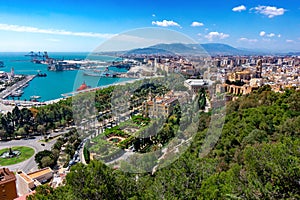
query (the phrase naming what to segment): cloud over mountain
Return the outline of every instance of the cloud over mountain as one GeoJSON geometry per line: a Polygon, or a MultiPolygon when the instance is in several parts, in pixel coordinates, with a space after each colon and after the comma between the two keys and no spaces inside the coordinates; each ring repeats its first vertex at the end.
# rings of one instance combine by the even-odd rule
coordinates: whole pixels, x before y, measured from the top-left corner
{"type": "Polygon", "coordinates": [[[212,32],[208,33],[205,37],[206,38],[210,41],[213,41],[215,39],[224,39],[229,37],[231,35],[227,34],[218,32],[212,32]]]}

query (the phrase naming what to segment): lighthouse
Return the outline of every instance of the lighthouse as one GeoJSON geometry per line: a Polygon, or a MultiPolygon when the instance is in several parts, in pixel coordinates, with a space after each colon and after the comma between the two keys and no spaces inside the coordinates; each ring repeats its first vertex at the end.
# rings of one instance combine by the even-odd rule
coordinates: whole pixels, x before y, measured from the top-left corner
{"type": "Polygon", "coordinates": [[[14,78],[15,74],[13,66],[11,69],[11,78],[14,78]]]}

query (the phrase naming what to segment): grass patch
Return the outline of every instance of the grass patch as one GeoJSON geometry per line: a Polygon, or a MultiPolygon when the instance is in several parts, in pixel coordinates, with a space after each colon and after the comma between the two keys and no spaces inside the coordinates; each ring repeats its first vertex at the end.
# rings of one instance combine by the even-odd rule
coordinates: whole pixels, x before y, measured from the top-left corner
{"type": "MultiPolygon", "coordinates": [[[[4,166],[13,165],[24,161],[28,159],[34,155],[34,149],[29,147],[20,146],[19,146],[12,147],[12,150],[15,151],[19,151],[22,153],[19,156],[11,158],[0,158],[0,166],[4,166]]],[[[1,156],[4,152],[8,152],[9,150],[9,148],[5,148],[0,150],[0,154],[1,156]]]]}

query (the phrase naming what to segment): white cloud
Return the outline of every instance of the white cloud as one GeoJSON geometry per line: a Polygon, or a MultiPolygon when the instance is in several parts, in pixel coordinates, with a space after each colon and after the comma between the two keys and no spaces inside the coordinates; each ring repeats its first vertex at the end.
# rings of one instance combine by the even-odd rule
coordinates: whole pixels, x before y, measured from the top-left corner
{"type": "Polygon", "coordinates": [[[274,37],[276,35],[273,33],[269,33],[271,34],[267,34],[267,37],[274,37]]]}
{"type": "Polygon", "coordinates": [[[197,21],[193,22],[192,22],[191,26],[194,27],[199,27],[204,26],[204,24],[200,22],[195,22],[197,21]]]}
{"type": "Polygon", "coordinates": [[[152,14],[152,17],[156,17],[156,15],[154,14],[152,14]]]}
{"type": "Polygon", "coordinates": [[[274,18],[273,17],[282,15],[288,10],[286,10],[283,8],[278,8],[274,6],[258,6],[254,8],[251,8],[251,10],[255,10],[256,12],[261,14],[264,15],[265,15],[270,18],[274,18]]]}
{"type": "Polygon", "coordinates": [[[0,30],[9,31],[19,32],[36,33],[46,34],[59,35],[76,36],[89,37],[106,38],[110,38],[115,35],[111,34],[96,33],[90,32],[73,32],[64,30],[48,29],[42,29],[34,27],[26,26],[14,25],[4,24],[0,24],[0,30]]]}
{"type": "Polygon", "coordinates": [[[211,32],[204,37],[206,38],[210,41],[211,41],[216,38],[217,39],[224,39],[229,37],[229,34],[222,33],[216,32],[211,32]]]}
{"type": "Polygon", "coordinates": [[[287,39],[286,42],[289,43],[293,43],[295,41],[293,40],[287,39]]]}
{"type": "Polygon", "coordinates": [[[52,42],[60,42],[61,40],[54,38],[48,38],[45,40],[52,42]]]}
{"type": "Polygon", "coordinates": [[[171,20],[170,21],[168,20],[165,20],[161,21],[152,21],[152,25],[162,26],[163,27],[176,26],[180,27],[180,25],[178,23],[171,20]]]}
{"type": "Polygon", "coordinates": [[[262,37],[265,36],[266,32],[265,31],[261,31],[259,35],[262,37]]]}
{"type": "MultiPolygon", "coordinates": [[[[264,37],[265,36],[271,38],[276,36],[276,34],[274,33],[270,33],[268,34],[264,31],[262,31],[258,34],[262,37],[264,37]]],[[[281,36],[281,34],[278,34],[277,37],[280,38],[281,36]]]]}
{"type": "Polygon", "coordinates": [[[256,39],[252,39],[244,38],[245,37],[241,38],[237,41],[247,42],[252,43],[258,42],[258,40],[256,39]]]}
{"type": "Polygon", "coordinates": [[[237,12],[245,11],[246,9],[247,8],[243,5],[239,5],[241,6],[234,7],[232,10],[232,11],[237,12]]]}

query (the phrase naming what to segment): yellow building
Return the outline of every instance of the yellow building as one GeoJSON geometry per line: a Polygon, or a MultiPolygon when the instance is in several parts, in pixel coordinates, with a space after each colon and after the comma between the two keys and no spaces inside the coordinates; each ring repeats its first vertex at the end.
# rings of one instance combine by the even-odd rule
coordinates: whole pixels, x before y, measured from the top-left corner
{"type": "Polygon", "coordinates": [[[43,183],[47,181],[53,177],[53,170],[50,168],[48,167],[31,173],[26,174],[31,178],[31,179],[39,181],[41,183],[43,183]]]}
{"type": "Polygon", "coordinates": [[[242,86],[231,85],[227,84],[217,84],[216,88],[216,92],[219,93],[228,93],[236,95],[243,95],[248,94],[257,89],[258,89],[258,86],[251,86],[246,84],[242,86]]]}
{"type": "Polygon", "coordinates": [[[253,73],[249,70],[245,70],[243,71],[236,72],[230,73],[229,73],[225,76],[227,76],[226,79],[232,82],[239,81],[248,81],[253,77],[255,76],[255,73],[253,73]]]}
{"type": "Polygon", "coordinates": [[[143,103],[143,115],[151,118],[162,117],[168,117],[172,112],[174,108],[179,102],[178,103],[178,98],[174,97],[156,97],[151,100],[149,100],[143,103]]]}

